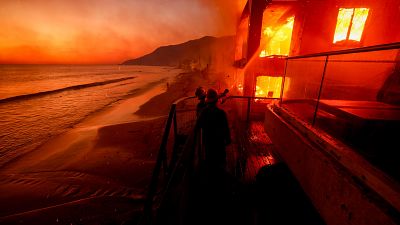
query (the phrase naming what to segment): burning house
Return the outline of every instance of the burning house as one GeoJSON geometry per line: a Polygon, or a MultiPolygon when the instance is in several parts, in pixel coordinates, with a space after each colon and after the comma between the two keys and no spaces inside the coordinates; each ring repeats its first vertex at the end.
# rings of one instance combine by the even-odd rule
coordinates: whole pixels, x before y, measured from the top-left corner
{"type": "Polygon", "coordinates": [[[329,0],[323,1],[261,1],[254,0],[248,2],[242,14],[237,31],[235,63],[238,69],[236,78],[239,90],[243,87],[243,94],[268,97],[279,97],[282,86],[277,83],[282,83],[282,79],[285,72],[285,57],[356,48],[396,42],[400,40],[398,29],[399,16],[398,11],[398,1],[333,1],[329,0]]]}
{"type": "Polygon", "coordinates": [[[399,64],[400,32],[400,2],[396,0],[373,1],[368,0],[248,0],[237,27],[235,62],[236,72],[234,79],[238,92],[243,95],[256,97],[252,103],[252,113],[265,114],[265,129],[272,140],[278,147],[278,153],[289,167],[327,224],[399,224],[400,200],[400,169],[398,162],[400,144],[396,141],[400,134],[400,68],[399,64]],[[279,99],[279,103],[272,103],[264,98],[279,99]]]}

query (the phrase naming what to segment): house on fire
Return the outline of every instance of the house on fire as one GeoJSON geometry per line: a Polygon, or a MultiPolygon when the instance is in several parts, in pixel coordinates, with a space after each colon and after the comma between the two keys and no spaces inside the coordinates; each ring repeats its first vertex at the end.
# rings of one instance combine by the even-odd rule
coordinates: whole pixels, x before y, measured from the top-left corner
{"type": "Polygon", "coordinates": [[[398,140],[400,131],[400,0],[248,0],[238,22],[235,51],[235,62],[236,72],[231,81],[240,95],[256,97],[252,104],[252,115],[260,114],[264,116],[265,131],[277,147],[277,153],[288,166],[324,220],[328,224],[400,224],[400,144],[398,140]],[[265,100],[265,98],[278,98],[278,101],[265,100]]]}

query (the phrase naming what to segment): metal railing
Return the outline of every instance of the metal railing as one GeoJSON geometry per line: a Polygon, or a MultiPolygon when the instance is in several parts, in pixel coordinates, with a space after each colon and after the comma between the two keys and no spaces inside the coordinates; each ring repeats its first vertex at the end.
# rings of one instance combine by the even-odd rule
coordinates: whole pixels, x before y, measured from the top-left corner
{"type": "MultiPolygon", "coordinates": [[[[174,177],[176,169],[182,163],[187,165],[195,163],[197,157],[193,154],[197,151],[200,153],[201,146],[199,147],[200,142],[196,142],[196,137],[193,131],[196,119],[196,107],[197,99],[194,97],[184,97],[174,102],[171,106],[170,111],[165,126],[159,150],[148,189],[144,207],[142,224],[151,224],[153,219],[154,209],[158,207],[157,204],[163,199],[163,195],[168,191],[168,187],[174,177]],[[190,162],[182,162],[185,160],[190,162]]],[[[245,121],[249,123],[252,105],[255,100],[274,100],[279,98],[256,97],[246,96],[228,96],[225,100],[246,100],[239,108],[245,110],[245,121]]]]}
{"type": "MultiPolygon", "coordinates": [[[[393,67],[399,67],[400,53],[398,52],[400,48],[400,42],[342,50],[288,57],[286,58],[285,71],[282,82],[282,86],[280,102],[285,103],[292,99],[298,102],[302,100],[311,101],[315,104],[312,117],[304,121],[314,126],[316,123],[319,108],[321,107],[320,100],[327,96],[328,88],[327,80],[340,82],[341,80],[338,75],[340,71],[344,71],[353,77],[362,70],[364,65],[369,66],[373,64],[374,68],[386,66],[393,63],[393,67]],[[295,94],[289,94],[285,93],[286,84],[289,77],[303,81],[296,82],[304,86],[292,85],[291,89],[300,90],[308,90],[308,93],[296,93],[297,97],[292,96],[295,94]],[[307,86],[306,82],[316,84],[312,86],[307,86]],[[340,68],[348,67],[347,71],[340,68]],[[393,60],[393,55],[396,55],[397,50],[397,56],[393,60]],[[348,65],[353,64],[353,69],[348,65]]],[[[361,75],[358,86],[363,88],[362,81],[370,79],[361,75]]],[[[360,97],[358,100],[371,101],[377,101],[375,100],[360,97]]],[[[371,74],[370,78],[374,75],[372,71],[367,71],[371,74]]],[[[355,96],[347,96],[351,99],[355,99],[355,96]]],[[[347,99],[343,95],[341,99],[347,99]]]]}
{"type": "Polygon", "coordinates": [[[391,43],[379,45],[371,46],[356,48],[342,50],[326,52],[317,53],[304,55],[287,57],[286,59],[289,60],[294,59],[307,58],[323,56],[327,56],[340,55],[356,53],[368,52],[375,51],[388,50],[400,48],[400,42],[394,42],[396,43],[391,43]]]}
{"type": "Polygon", "coordinates": [[[374,46],[291,57],[287,57],[280,106],[273,108],[274,111],[283,115],[295,126],[309,136],[313,135],[317,139],[325,134],[330,136],[330,141],[334,140],[352,149],[375,167],[381,170],[395,180],[400,181],[400,171],[396,160],[399,156],[398,151],[391,150],[399,145],[397,140],[400,121],[398,116],[400,112],[400,99],[398,94],[399,86],[397,81],[400,73],[400,42],[374,46]]]}
{"type": "Polygon", "coordinates": [[[190,107],[184,105],[188,100],[195,99],[195,97],[184,97],[174,102],[171,106],[166,123],[156,161],[150,182],[144,206],[143,219],[142,224],[150,224],[153,212],[153,208],[157,192],[164,190],[160,190],[160,180],[168,180],[178,158],[178,146],[180,141],[184,141],[184,135],[188,134],[187,132],[194,124],[189,124],[195,120],[195,114],[190,112],[195,112],[195,109],[189,109],[193,107],[192,103],[190,107]],[[180,126],[178,126],[178,115],[180,115],[180,126]],[[183,109],[179,109],[179,105],[183,105],[183,109]]]}

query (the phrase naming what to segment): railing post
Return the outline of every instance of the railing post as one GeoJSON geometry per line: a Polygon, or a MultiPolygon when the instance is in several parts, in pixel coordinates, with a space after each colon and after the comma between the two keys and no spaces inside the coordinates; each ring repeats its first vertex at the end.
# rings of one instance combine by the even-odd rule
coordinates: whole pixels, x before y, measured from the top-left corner
{"type": "Polygon", "coordinates": [[[286,57],[285,70],[284,68],[284,73],[282,81],[281,89],[280,98],[280,105],[282,105],[283,95],[285,84],[286,75],[288,62],[288,60],[286,57]]]}
{"type": "Polygon", "coordinates": [[[250,119],[250,110],[251,102],[251,98],[247,98],[248,102],[247,103],[247,116],[246,120],[247,124],[249,123],[250,119]]]}
{"type": "MultiPolygon", "coordinates": [[[[167,174],[168,172],[168,165],[167,150],[167,146],[169,135],[170,129],[175,116],[174,116],[176,112],[176,104],[172,104],[171,107],[167,122],[165,131],[163,137],[161,146],[160,151],[164,152],[163,153],[163,168],[165,173],[167,174]]],[[[174,138],[175,140],[175,137],[174,138]]]]}
{"type": "Polygon", "coordinates": [[[204,130],[200,129],[198,138],[197,139],[197,140],[199,144],[198,145],[198,149],[199,147],[197,154],[198,152],[198,159],[199,165],[203,159],[203,141],[202,143],[203,137],[203,131],[204,130]]]}
{"type": "Polygon", "coordinates": [[[177,120],[176,115],[176,108],[174,111],[173,120],[174,132],[174,136],[175,142],[178,136],[177,120]]]}
{"type": "Polygon", "coordinates": [[[180,141],[178,136],[179,136],[177,128],[177,120],[176,115],[177,117],[176,110],[175,108],[175,112],[173,116],[174,135],[174,140],[172,154],[170,162],[168,166],[168,171],[171,172],[173,168],[174,167],[178,157],[178,147],[180,143],[178,142],[180,141]]]}
{"type": "Polygon", "coordinates": [[[145,222],[150,223],[151,219],[153,204],[153,199],[155,194],[157,190],[158,181],[159,173],[160,175],[161,166],[164,166],[165,171],[167,171],[166,151],[166,147],[168,139],[172,121],[176,108],[176,104],[172,104],[167,121],[165,129],[163,135],[162,140],[157,158],[156,164],[152,174],[151,180],[148,191],[147,197],[144,206],[144,218],[145,222]]]}
{"type": "Polygon", "coordinates": [[[327,66],[329,57],[329,55],[327,55],[325,59],[325,62],[322,76],[319,90],[318,95],[317,101],[312,123],[312,126],[314,126],[316,120],[318,108],[322,90],[324,80],[327,66]]]}

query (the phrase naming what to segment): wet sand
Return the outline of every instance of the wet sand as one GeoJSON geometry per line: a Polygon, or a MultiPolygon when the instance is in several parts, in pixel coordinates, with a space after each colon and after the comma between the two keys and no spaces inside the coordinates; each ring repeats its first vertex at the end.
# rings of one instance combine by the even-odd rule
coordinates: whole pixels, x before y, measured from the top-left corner
{"type": "Polygon", "coordinates": [[[195,88],[201,83],[201,73],[183,73],[178,76],[174,83],[170,83],[167,91],[159,95],[160,90],[166,88],[165,84],[160,84],[143,94],[152,99],[145,103],[144,96],[127,99],[86,119],[67,132],[52,139],[34,151],[12,162],[1,168],[0,177],[0,224],[73,224],[77,223],[88,224],[95,224],[99,221],[107,221],[117,224],[135,218],[142,205],[160,142],[162,132],[171,102],[184,96],[193,95],[195,88]]]}

